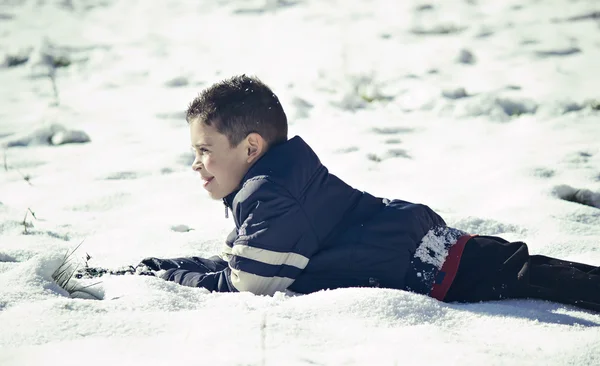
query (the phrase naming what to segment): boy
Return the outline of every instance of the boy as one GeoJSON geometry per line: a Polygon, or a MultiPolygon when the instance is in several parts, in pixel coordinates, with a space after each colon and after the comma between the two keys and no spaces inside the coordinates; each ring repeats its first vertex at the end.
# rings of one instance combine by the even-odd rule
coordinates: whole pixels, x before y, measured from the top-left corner
{"type": "Polygon", "coordinates": [[[244,291],[267,295],[286,290],[302,293],[345,287],[383,287],[411,291],[431,296],[439,300],[467,302],[516,298],[535,298],[561,302],[600,311],[600,271],[597,267],[540,256],[529,256],[526,244],[519,242],[510,243],[499,237],[471,235],[447,226],[442,218],[425,205],[379,198],[353,188],[328,172],[308,145],[299,136],[288,140],[286,115],[276,95],[258,79],[242,75],[218,83],[203,91],[188,107],[187,116],[195,159],[192,168],[199,174],[207,194],[225,204],[225,217],[231,211],[236,227],[227,239],[221,256],[207,259],[195,257],[170,259],[145,258],[136,270],[187,286],[203,287],[211,291],[244,291]]]}

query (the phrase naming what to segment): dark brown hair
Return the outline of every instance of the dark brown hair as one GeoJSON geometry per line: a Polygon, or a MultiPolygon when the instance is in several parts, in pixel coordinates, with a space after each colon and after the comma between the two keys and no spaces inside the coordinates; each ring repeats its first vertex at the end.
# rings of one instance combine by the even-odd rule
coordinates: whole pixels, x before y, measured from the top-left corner
{"type": "Polygon", "coordinates": [[[221,133],[226,135],[232,147],[236,146],[249,134],[254,132],[260,134],[270,146],[287,140],[288,125],[286,115],[277,97],[270,88],[257,78],[241,75],[224,80],[214,84],[201,92],[188,107],[186,115],[186,122],[199,121],[207,125],[212,125],[221,133]]]}

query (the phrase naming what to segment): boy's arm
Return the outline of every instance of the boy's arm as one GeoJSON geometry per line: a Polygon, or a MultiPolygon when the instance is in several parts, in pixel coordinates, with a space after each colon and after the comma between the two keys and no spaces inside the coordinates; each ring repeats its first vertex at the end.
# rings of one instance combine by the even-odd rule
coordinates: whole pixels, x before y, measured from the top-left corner
{"type": "Polygon", "coordinates": [[[233,209],[237,219],[241,224],[235,241],[227,241],[223,253],[228,262],[228,268],[218,272],[204,274],[180,270],[168,271],[161,277],[187,286],[204,287],[211,291],[227,292],[246,291],[262,295],[271,295],[278,291],[282,291],[291,285],[308,263],[310,258],[317,248],[317,240],[311,227],[298,202],[282,187],[263,179],[258,179],[246,183],[243,189],[238,193],[240,203],[233,209]]]}
{"type": "MultiPolygon", "coordinates": [[[[140,262],[155,271],[165,270],[158,276],[162,279],[175,282],[181,285],[192,287],[203,287],[210,291],[223,292],[231,292],[235,290],[228,281],[230,271],[228,267],[228,263],[219,256],[214,256],[207,259],[198,257],[186,258],[178,258],[171,260],[163,260],[155,258],[147,258],[140,262]]],[[[225,242],[226,246],[231,246],[237,237],[237,229],[235,227],[227,237],[225,242]]]]}
{"type": "Polygon", "coordinates": [[[216,272],[212,272],[204,273],[191,270],[177,269],[171,269],[166,271],[160,275],[160,278],[178,283],[184,286],[195,287],[201,287],[213,292],[232,292],[236,291],[229,282],[230,272],[230,268],[224,268],[226,269],[216,272]]]}
{"type": "Polygon", "coordinates": [[[228,259],[230,274],[229,282],[238,291],[246,291],[262,295],[272,295],[276,292],[285,290],[290,286],[306,266],[318,247],[318,242],[313,229],[299,203],[285,188],[264,178],[259,178],[247,182],[237,196],[238,205],[233,210],[240,225],[237,238],[231,247],[225,247],[224,253],[228,259]]]}

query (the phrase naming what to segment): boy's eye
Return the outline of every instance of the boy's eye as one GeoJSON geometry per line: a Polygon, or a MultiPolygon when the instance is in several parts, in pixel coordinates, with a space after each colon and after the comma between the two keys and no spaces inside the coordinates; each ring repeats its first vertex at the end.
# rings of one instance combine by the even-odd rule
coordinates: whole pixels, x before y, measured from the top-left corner
{"type": "Polygon", "coordinates": [[[195,153],[198,152],[201,154],[208,153],[209,151],[208,149],[200,147],[201,148],[197,148],[193,147],[192,146],[191,151],[195,153]]]}

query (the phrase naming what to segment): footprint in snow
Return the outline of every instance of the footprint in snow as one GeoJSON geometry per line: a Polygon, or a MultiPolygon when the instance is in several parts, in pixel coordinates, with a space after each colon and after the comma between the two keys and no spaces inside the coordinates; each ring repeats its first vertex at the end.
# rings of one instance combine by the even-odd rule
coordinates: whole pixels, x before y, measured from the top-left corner
{"type": "Polygon", "coordinates": [[[572,187],[568,185],[561,185],[554,187],[553,192],[554,195],[563,200],[597,208],[600,208],[600,192],[594,192],[588,189],[579,189],[572,187]]]}
{"type": "Polygon", "coordinates": [[[581,49],[580,49],[576,47],[571,47],[567,48],[550,50],[536,51],[536,55],[539,57],[543,58],[550,57],[558,57],[567,56],[579,53],[581,52],[581,49]]]}
{"type": "Polygon", "coordinates": [[[413,132],[413,129],[404,127],[376,127],[372,129],[372,132],[382,135],[390,135],[413,132]]]}
{"type": "Polygon", "coordinates": [[[368,160],[372,161],[377,163],[382,161],[383,159],[376,154],[372,153],[370,153],[366,156],[368,160]]]}
{"type": "Polygon", "coordinates": [[[571,163],[577,164],[585,164],[589,163],[590,159],[593,155],[591,153],[584,151],[580,151],[578,152],[572,153],[567,156],[566,160],[571,163]]]}
{"type": "Polygon", "coordinates": [[[475,38],[486,38],[494,34],[494,32],[492,29],[482,28],[475,36],[475,38]]]}
{"type": "Polygon", "coordinates": [[[295,117],[298,119],[304,119],[310,117],[311,111],[314,107],[314,105],[307,101],[301,98],[296,97],[292,101],[292,106],[294,107],[295,117]]]}
{"type": "Polygon", "coordinates": [[[544,178],[550,178],[554,176],[555,175],[555,171],[551,169],[545,168],[537,168],[533,170],[533,175],[537,177],[544,178]]]}
{"type": "Polygon", "coordinates": [[[287,0],[279,0],[268,6],[259,7],[255,8],[240,8],[233,11],[234,14],[245,15],[258,15],[262,14],[266,12],[275,11],[281,9],[293,7],[301,3],[299,1],[287,0]]]}
{"type": "Polygon", "coordinates": [[[574,22],[592,20],[599,20],[600,18],[600,11],[591,11],[593,12],[586,13],[566,18],[560,19],[556,19],[552,22],[560,23],[558,22],[574,22]]]}
{"type": "Polygon", "coordinates": [[[524,39],[519,43],[522,45],[531,45],[537,44],[541,43],[537,40],[535,39],[531,39],[527,38],[529,39],[524,39]]]}
{"type": "Polygon", "coordinates": [[[64,241],[70,241],[71,237],[67,234],[62,234],[52,231],[48,230],[44,230],[28,229],[28,230],[23,232],[23,235],[46,235],[50,237],[64,241]]]}
{"type": "Polygon", "coordinates": [[[451,34],[457,34],[462,32],[467,29],[467,27],[463,27],[452,24],[438,24],[431,27],[426,28],[422,27],[416,27],[411,29],[410,32],[413,34],[423,36],[448,35],[451,34]]]}
{"type": "Polygon", "coordinates": [[[386,154],[388,157],[395,158],[403,158],[412,159],[412,158],[405,149],[395,148],[393,149],[389,149],[386,154]]]}
{"type": "Polygon", "coordinates": [[[132,180],[138,178],[137,174],[134,172],[124,171],[122,172],[116,172],[111,174],[104,179],[108,180],[132,180]]]}
{"type": "Polygon", "coordinates": [[[351,146],[349,147],[341,148],[336,150],[335,153],[350,153],[354,152],[359,151],[359,148],[355,146],[351,146]]]}
{"type": "Polygon", "coordinates": [[[412,159],[412,158],[405,149],[395,148],[394,149],[390,149],[384,154],[380,156],[380,155],[374,153],[370,153],[366,156],[368,160],[378,163],[388,159],[391,158],[401,158],[412,159]]]}
{"type": "Polygon", "coordinates": [[[421,4],[421,5],[416,6],[415,11],[421,12],[419,11],[427,11],[432,10],[434,9],[433,5],[429,4],[421,4]]]}

